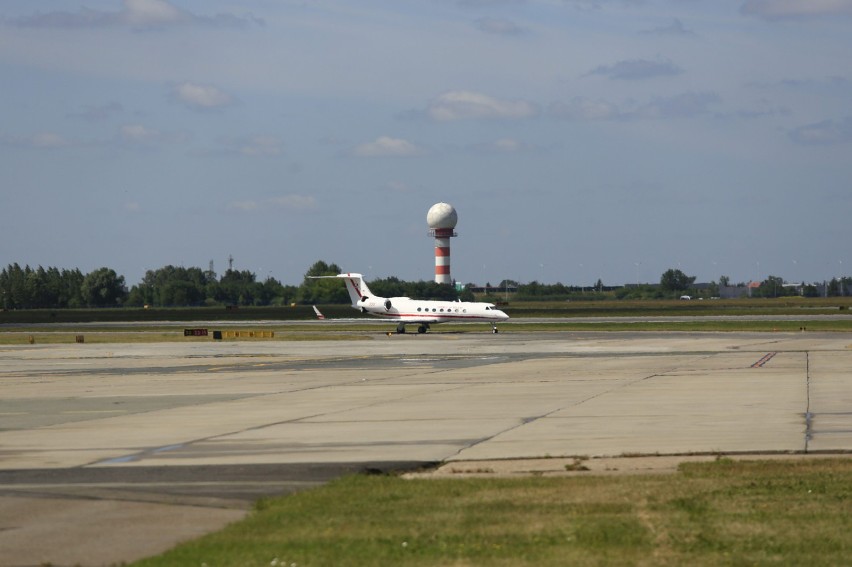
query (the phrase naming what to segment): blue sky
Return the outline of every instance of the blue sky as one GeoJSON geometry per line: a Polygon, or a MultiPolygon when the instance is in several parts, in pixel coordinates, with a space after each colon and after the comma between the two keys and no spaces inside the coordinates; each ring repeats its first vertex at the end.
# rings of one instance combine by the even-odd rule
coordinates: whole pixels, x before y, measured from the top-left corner
{"type": "Polygon", "coordinates": [[[316,259],[374,278],[433,279],[434,259],[425,217],[432,203],[449,202],[459,211],[458,237],[452,240],[452,276],[463,282],[496,283],[505,278],[581,285],[655,282],[671,267],[708,282],[725,274],[735,282],[778,276],[795,283],[848,275],[852,269],[852,0],[300,0],[3,0],[0,14],[0,262],[92,270],[107,265],[137,284],[146,271],[170,264],[225,270],[230,255],[235,267],[296,284],[316,259]]]}

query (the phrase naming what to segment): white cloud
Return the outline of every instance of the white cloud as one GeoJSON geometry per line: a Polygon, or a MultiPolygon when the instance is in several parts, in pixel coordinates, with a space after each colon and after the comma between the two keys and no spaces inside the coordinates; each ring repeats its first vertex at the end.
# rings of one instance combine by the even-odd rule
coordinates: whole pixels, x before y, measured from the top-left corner
{"type": "Polygon", "coordinates": [[[235,27],[243,27],[252,23],[263,24],[263,21],[251,16],[237,16],[230,14],[218,14],[214,16],[201,16],[181,9],[166,0],[123,0],[121,9],[117,11],[105,11],[84,7],[75,12],[54,11],[48,12],[38,12],[31,16],[16,19],[11,22],[21,27],[65,28],[80,28],[125,26],[137,29],[159,28],[177,25],[205,25],[235,27]]]}
{"type": "Polygon", "coordinates": [[[225,107],[233,103],[234,101],[233,97],[216,87],[208,85],[202,85],[190,82],[184,82],[174,86],[172,90],[172,96],[178,101],[190,108],[197,109],[208,110],[225,107]]]}
{"type": "Polygon", "coordinates": [[[742,14],[759,17],[769,20],[798,19],[839,16],[852,16],[852,0],[746,0],[741,7],[742,14]]]}
{"type": "Polygon", "coordinates": [[[122,12],[123,19],[129,24],[135,26],[147,26],[169,24],[179,22],[187,17],[185,13],[164,0],[124,0],[124,9],[122,12]]]}
{"type": "Polygon", "coordinates": [[[474,145],[471,149],[477,152],[489,154],[513,154],[536,149],[530,145],[513,138],[505,137],[487,143],[474,145]]]}
{"type": "Polygon", "coordinates": [[[352,154],[358,157],[404,157],[415,156],[423,154],[423,150],[414,144],[406,140],[386,136],[378,137],[375,141],[358,145],[353,149],[352,154]]]}
{"type": "Polygon", "coordinates": [[[430,104],[427,110],[428,115],[435,121],[451,121],[467,119],[520,119],[534,117],[538,112],[536,105],[527,101],[498,99],[484,94],[468,91],[451,91],[441,95],[430,104]]]}

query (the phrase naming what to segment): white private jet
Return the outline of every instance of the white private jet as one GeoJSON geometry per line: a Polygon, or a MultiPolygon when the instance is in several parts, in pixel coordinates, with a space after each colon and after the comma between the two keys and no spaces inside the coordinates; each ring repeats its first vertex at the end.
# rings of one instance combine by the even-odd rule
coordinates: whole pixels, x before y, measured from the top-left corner
{"type": "MultiPolygon", "coordinates": [[[[347,273],[334,276],[316,276],[311,279],[338,278],[343,279],[352,301],[352,307],[362,312],[397,323],[397,333],[405,333],[405,324],[418,324],[418,333],[425,333],[432,324],[448,322],[488,322],[492,324],[492,333],[499,333],[495,323],[506,320],[510,317],[490,303],[474,302],[423,300],[416,300],[406,297],[385,298],[374,296],[366,284],[361,274],[347,273]]],[[[321,313],[314,307],[318,317],[324,319],[321,313]]]]}

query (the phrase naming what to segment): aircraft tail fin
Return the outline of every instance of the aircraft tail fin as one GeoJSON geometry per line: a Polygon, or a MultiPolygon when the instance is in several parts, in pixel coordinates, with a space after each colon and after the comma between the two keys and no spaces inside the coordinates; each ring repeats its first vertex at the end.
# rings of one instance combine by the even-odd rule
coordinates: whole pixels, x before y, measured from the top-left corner
{"type": "Polygon", "coordinates": [[[350,296],[353,306],[356,306],[358,302],[362,300],[362,298],[372,296],[372,293],[367,286],[361,274],[351,273],[339,274],[335,277],[343,278],[350,296]]]}
{"type": "Polygon", "coordinates": [[[319,310],[316,306],[317,305],[313,305],[313,311],[314,309],[316,315],[319,320],[325,320],[325,317],[319,310]]]}
{"type": "Polygon", "coordinates": [[[361,274],[357,273],[347,273],[333,276],[312,276],[311,279],[338,278],[343,279],[350,296],[352,306],[357,308],[358,303],[362,298],[374,295],[369,289],[361,274]]]}

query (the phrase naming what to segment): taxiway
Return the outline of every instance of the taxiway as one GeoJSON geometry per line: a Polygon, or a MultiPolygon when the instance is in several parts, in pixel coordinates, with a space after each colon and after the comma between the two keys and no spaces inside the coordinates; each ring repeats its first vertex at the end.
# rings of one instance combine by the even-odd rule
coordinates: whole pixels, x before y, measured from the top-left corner
{"type": "Polygon", "coordinates": [[[0,346],[0,565],[118,563],[153,554],[242,517],[256,498],[311,487],[339,475],[362,470],[402,470],[440,462],[501,461],[542,457],[728,454],[805,454],[852,451],[852,338],[844,334],[793,333],[432,333],[425,335],[369,334],[369,340],[217,342],[189,338],[185,343],[0,346]]]}

